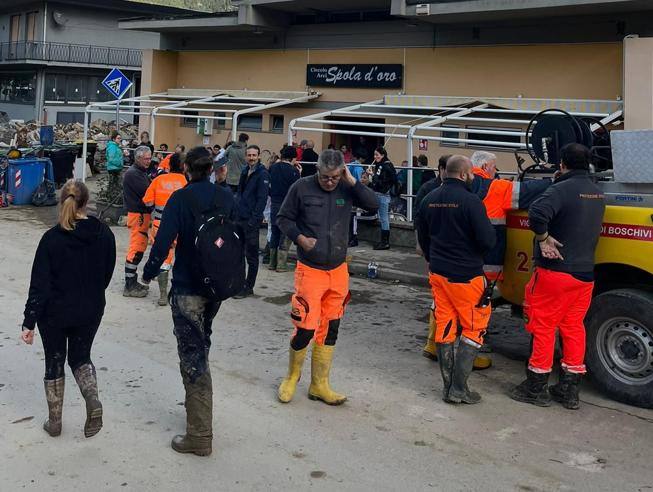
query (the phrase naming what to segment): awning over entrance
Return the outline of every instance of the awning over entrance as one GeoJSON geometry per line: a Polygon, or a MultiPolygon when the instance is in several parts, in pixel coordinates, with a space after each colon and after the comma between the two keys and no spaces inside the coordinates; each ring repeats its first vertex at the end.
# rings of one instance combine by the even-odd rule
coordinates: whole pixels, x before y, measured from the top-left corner
{"type": "Polygon", "coordinates": [[[298,118],[290,122],[288,139],[291,144],[296,131],[381,137],[387,142],[393,138],[406,139],[408,170],[407,188],[408,210],[408,219],[412,221],[412,200],[417,190],[413,190],[412,165],[415,142],[435,141],[446,145],[498,149],[509,152],[526,150],[526,132],[530,121],[540,112],[547,109],[564,111],[575,117],[593,120],[592,130],[620,119],[623,114],[623,102],[618,100],[533,99],[525,98],[465,97],[408,95],[387,95],[382,99],[298,118]],[[371,117],[383,120],[372,122],[371,117]]]}
{"type": "MultiPolygon", "coordinates": [[[[116,122],[120,122],[120,115],[136,115],[149,117],[149,131],[152,142],[155,138],[157,118],[166,117],[205,120],[212,122],[216,120],[231,121],[233,141],[237,139],[239,116],[250,113],[256,113],[270,109],[305,102],[319,97],[320,93],[310,92],[258,91],[206,89],[170,89],[165,92],[123,99],[119,101],[97,102],[89,105],[85,108],[83,154],[86,154],[90,113],[114,114],[116,122]]],[[[78,177],[85,181],[85,166],[78,177]]]]}

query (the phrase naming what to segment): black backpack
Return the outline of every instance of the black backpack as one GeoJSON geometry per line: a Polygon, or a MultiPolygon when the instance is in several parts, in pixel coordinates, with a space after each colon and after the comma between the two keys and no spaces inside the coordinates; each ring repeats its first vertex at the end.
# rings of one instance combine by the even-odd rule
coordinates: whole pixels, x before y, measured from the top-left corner
{"type": "Polygon", "coordinates": [[[189,190],[188,195],[196,226],[196,233],[195,244],[198,255],[198,264],[206,289],[206,295],[210,298],[217,301],[223,301],[241,292],[245,284],[245,271],[244,234],[241,229],[231,221],[228,217],[221,213],[218,201],[218,193],[216,192],[212,208],[202,213],[194,195],[189,190]]]}

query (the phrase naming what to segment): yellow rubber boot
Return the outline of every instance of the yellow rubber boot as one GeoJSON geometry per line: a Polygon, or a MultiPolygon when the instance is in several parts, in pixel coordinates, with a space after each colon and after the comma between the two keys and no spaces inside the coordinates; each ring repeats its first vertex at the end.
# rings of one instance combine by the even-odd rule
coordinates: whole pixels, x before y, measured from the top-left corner
{"type": "Polygon", "coordinates": [[[301,350],[297,350],[289,349],[289,365],[288,374],[279,387],[278,392],[278,398],[283,403],[287,403],[291,401],[295,393],[297,384],[301,376],[301,370],[307,353],[308,347],[301,350]]]}
{"type": "Polygon", "coordinates": [[[336,393],[330,388],[329,379],[329,375],[333,358],[334,346],[320,345],[315,344],[313,348],[311,366],[312,376],[308,394],[309,399],[314,400],[320,400],[330,405],[341,405],[347,400],[347,396],[336,393]]]}
{"type": "Polygon", "coordinates": [[[432,360],[437,361],[436,345],[434,341],[435,333],[435,321],[433,311],[430,311],[429,318],[429,329],[427,341],[425,346],[423,350],[423,356],[432,360]]]}
{"type": "Polygon", "coordinates": [[[492,365],[492,359],[488,356],[476,356],[473,363],[473,370],[482,370],[490,368],[492,365]]]}

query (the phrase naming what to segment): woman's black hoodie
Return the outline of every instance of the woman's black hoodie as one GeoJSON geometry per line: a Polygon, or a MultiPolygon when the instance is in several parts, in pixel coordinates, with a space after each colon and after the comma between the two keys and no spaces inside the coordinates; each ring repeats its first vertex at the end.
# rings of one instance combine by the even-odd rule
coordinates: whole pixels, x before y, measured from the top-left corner
{"type": "Polygon", "coordinates": [[[47,231],[42,237],[37,249],[33,265],[28,299],[25,307],[23,327],[33,330],[36,323],[40,326],[55,325],[62,327],[78,327],[99,322],[103,314],[105,305],[105,290],[109,284],[114,270],[116,258],[115,238],[110,229],[94,217],[77,221],[75,230],[67,231],[58,225],[47,231]]]}

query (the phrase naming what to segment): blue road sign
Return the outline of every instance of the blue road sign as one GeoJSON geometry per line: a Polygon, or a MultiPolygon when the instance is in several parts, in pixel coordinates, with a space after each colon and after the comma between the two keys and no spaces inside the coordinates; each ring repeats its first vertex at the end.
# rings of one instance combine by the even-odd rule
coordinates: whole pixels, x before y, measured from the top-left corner
{"type": "Polygon", "coordinates": [[[121,99],[127,91],[132,85],[131,81],[117,68],[113,68],[102,82],[102,86],[117,99],[121,99]]]}

